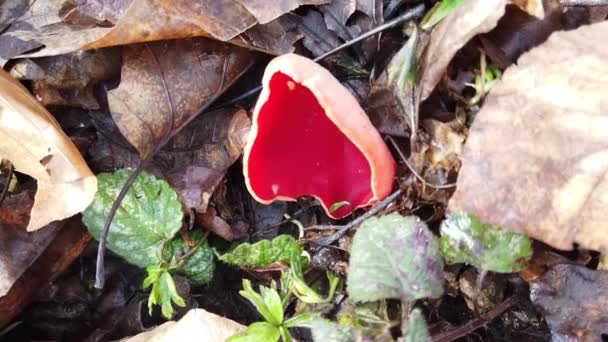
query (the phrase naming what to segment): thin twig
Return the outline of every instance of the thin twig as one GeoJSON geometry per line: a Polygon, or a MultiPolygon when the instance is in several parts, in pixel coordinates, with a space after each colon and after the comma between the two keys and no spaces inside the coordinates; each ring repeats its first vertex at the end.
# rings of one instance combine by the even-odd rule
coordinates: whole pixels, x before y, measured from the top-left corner
{"type": "Polygon", "coordinates": [[[145,165],[149,159],[142,159],[138,166],[128,179],[116,198],[106,218],[99,240],[96,269],[96,276],[95,287],[99,289],[103,288],[105,280],[104,273],[104,262],[107,239],[111,223],[116,213],[128,191],[139,175],[144,169],[145,165]]]}
{"type": "Polygon", "coordinates": [[[409,162],[405,156],[392,137],[386,137],[391,143],[399,155],[401,159],[416,178],[423,183],[423,186],[429,186],[433,188],[440,189],[446,189],[455,187],[457,183],[451,183],[443,185],[440,185],[427,182],[417,171],[409,162]]]}
{"type": "Polygon", "coordinates": [[[471,333],[494,319],[511,307],[517,303],[520,299],[519,295],[513,295],[480,317],[469,322],[464,325],[447,332],[432,337],[432,342],[449,342],[465,336],[471,333]]]}
{"type": "Polygon", "coordinates": [[[329,236],[320,238],[315,240],[310,241],[314,243],[320,245],[329,245],[336,241],[346,234],[350,229],[357,226],[369,218],[375,215],[385,208],[397,199],[401,195],[403,191],[402,189],[398,189],[390,195],[385,199],[377,204],[371,209],[356,219],[345,225],[341,226],[334,226],[334,228],[338,230],[333,234],[329,236]]]}
{"type": "Polygon", "coordinates": [[[483,267],[479,270],[479,271],[474,290],[472,299],[474,308],[474,313],[476,316],[480,316],[479,302],[479,298],[482,287],[483,282],[488,272],[487,268],[483,267]]]}
{"type": "Polygon", "coordinates": [[[13,164],[9,162],[8,172],[6,182],[0,195],[0,207],[5,197],[8,192],[12,178],[14,170],[13,164]]]}
{"type": "Polygon", "coordinates": [[[563,6],[608,6],[608,0],[559,0],[560,4],[563,6]]]}
{"type": "MultiPolygon", "coordinates": [[[[316,63],[340,51],[357,43],[381,32],[407,21],[420,17],[424,14],[425,6],[421,4],[409,10],[400,16],[363,34],[313,59],[316,63]]],[[[220,106],[226,106],[231,105],[248,98],[258,93],[262,88],[262,86],[258,86],[224,103],[220,104],[220,106]]]]}

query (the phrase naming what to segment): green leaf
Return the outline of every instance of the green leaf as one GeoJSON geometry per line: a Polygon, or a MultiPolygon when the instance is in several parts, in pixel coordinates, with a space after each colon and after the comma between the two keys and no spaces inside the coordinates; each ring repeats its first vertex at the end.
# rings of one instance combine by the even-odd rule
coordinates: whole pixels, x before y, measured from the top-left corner
{"type": "Polygon", "coordinates": [[[172,302],[181,307],[185,307],[186,305],[182,297],[177,292],[173,279],[167,270],[162,270],[154,282],[152,282],[152,290],[150,294],[148,302],[149,312],[151,315],[154,305],[160,305],[162,314],[165,318],[170,319],[173,315],[173,311],[172,302]]]}
{"type": "Polygon", "coordinates": [[[169,262],[172,259],[179,259],[191,253],[180,267],[171,269],[171,273],[185,276],[198,285],[207,284],[213,277],[215,268],[214,253],[206,240],[201,242],[201,240],[205,238],[205,234],[200,230],[194,230],[189,233],[191,239],[196,243],[195,247],[191,247],[179,236],[172,240],[167,246],[163,254],[165,262],[169,262]],[[192,248],[196,249],[192,253],[192,248]]]}
{"type": "Polygon", "coordinates": [[[342,202],[337,202],[331,205],[329,209],[329,212],[333,213],[335,211],[344,206],[347,206],[352,207],[352,205],[347,201],[340,201],[342,202]]]}
{"type": "Polygon", "coordinates": [[[244,331],[236,334],[226,339],[226,342],[273,342],[278,341],[280,336],[280,332],[278,328],[267,322],[257,322],[252,324],[244,331]]]}
{"type": "Polygon", "coordinates": [[[348,326],[342,326],[322,318],[315,318],[310,323],[311,330],[314,342],[324,342],[328,341],[337,342],[356,342],[360,334],[358,332],[355,328],[348,326]]]}
{"type": "Polygon", "coordinates": [[[420,310],[416,308],[410,313],[409,318],[406,322],[402,322],[402,326],[403,342],[430,342],[431,340],[430,334],[428,330],[426,322],[420,310]]]}
{"type": "Polygon", "coordinates": [[[316,316],[311,313],[303,313],[289,319],[284,322],[283,326],[287,328],[296,327],[310,327],[310,323],[315,317],[316,316]]]}
{"type": "Polygon", "coordinates": [[[267,321],[273,325],[278,326],[282,324],[284,316],[281,300],[276,290],[264,286],[260,286],[261,295],[253,290],[251,283],[248,279],[243,279],[243,289],[239,293],[250,301],[267,321]]]}
{"type": "Polygon", "coordinates": [[[379,218],[373,217],[364,222],[354,237],[352,245],[350,261],[350,270],[347,280],[347,288],[351,298],[356,301],[372,301],[387,298],[398,298],[412,300],[423,298],[437,298],[443,293],[443,264],[439,250],[438,240],[418,218],[414,216],[404,217],[398,214],[391,214],[379,218]]]}
{"type": "Polygon", "coordinates": [[[449,215],[441,224],[441,236],[440,243],[444,258],[447,264],[464,263],[489,271],[504,273],[520,271],[532,255],[532,241],[524,234],[511,232],[502,229],[498,226],[482,224],[475,216],[460,212],[456,212],[449,215]]]}
{"type": "Polygon", "coordinates": [[[263,240],[253,244],[247,243],[243,243],[239,245],[232,251],[224,254],[219,257],[224,262],[240,266],[266,266],[276,262],[282,262],[289,264],[293,256],[299,257],[302,253],[303,249],[291,235],[280,235],[271,240],[263,240]]]}
{"type": "MultiPolygon", "coordinates": [[[[149,173],[142,172],[127,193],[115,216],[109,232],[107,242],[108,248],[131,263],[143,267],[161,263],[161,249],[164,242],[172,238],[181,227],[183,216],[182,208],[176,193],[166,181],[158,179],[149,173]]],[[[98,175],[98,190],[92,203],[83,213],[83,221],[94,238],[99,239],[104,222],[115,199],[122,187],[133,171],[122,169],[112,174],[104,173],[98,175]]]]}
{"type": "Polygon", "coordinates": [[[461,5],[466,1],[464,0],[444,0],[435,5],[425,16],[422,20],[420,24],[421,29],[428,30],[432,28],[444,18],[461,5]]]}
{"type": "Polygon", "coordinates": [[[293,288],[293,294],[306,304],[319,304],[331,302],[335,294],[340,278],[327,270],[326,274],[329,284],[329,292],[327,296],[323,297],[316,291],[309,286],[308,285],[305,280],[302,272],[301,263],[299,257],[294,257],[291,262],[290,281],[293,288]]]}
{"type": "Polygon", "coordinates": [[[404,94],[408,92],[407,86],[413,86],[416,76],[416,56],[419,39],[419,30],[414,26],[413,30],[408,40],[398,52],[392,58],[387,69],[388,84],[394,86],[396,90],[399,94],[404,94]]]}

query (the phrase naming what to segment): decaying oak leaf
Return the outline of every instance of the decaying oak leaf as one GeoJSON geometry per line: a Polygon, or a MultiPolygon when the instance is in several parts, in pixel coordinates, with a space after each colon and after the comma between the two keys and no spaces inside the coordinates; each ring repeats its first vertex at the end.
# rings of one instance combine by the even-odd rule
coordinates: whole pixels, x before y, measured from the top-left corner
{"type": "Polygon", "coordinates": [[[426,46],[426,50],[419,64],[417,73],[420,81],[421,100],[427,99],[441,78],[454,55],[472,38],[478,34],[487,32],[496,26],[499,19],[503,16],[508,0],[489,1],[485,0],[467,0],[446,17],[431,31],[429,40],[420,45],[426,46]]]}
{"type": "Polygon", "coordinates": [[[525,54],[518,60],[518,66],[508,69],[486,98],[484,107],[476,116],[466,143],[456,192],[449,205],[450,210],[462,210],[478,216],[483,222],[526,234],[560,249],[570,249],[575,241],[584,248],[608,252],[608,160],[608,66],[608,46],[604,43],[608,32],[608,22],[601,22],[574,30],[554,33],[545,43],[525,54]]]}
{"type": "Polygon", "coordinates": [[[16,170],[30,175],[38,181],[37,191],[27,230],[31,231],[39,229],[51,222],[69,217],[82,211],[91,203],[97,189],[97,181],[76,147],[66,135],[52,116],[30,94],[24,86],[0,69],[0,158],[7,158],[12,162],[16,170]]]}
{"type": "Polygon", "coordinates": [[[186,341],[191,340],[196,336],[196,340],[205,341],[223,341],[237,332],[244,331],[246,327],[236,322],[209,312],[203,309],[192,309],[183,317],[177,322],[171,321],[163,324],[151,330],[129,338],[122,340],[124,342],[169,342],[182,340],[186,341]]]}
{"type": "Polygon", "coordinates": [[[107,48],[56,56],[18,60],[10,69],[10,75],[20,80],[32,80],[32,91],[37,100],[45,106],[54,105],[64,105],[81,107],[87,109],[98,109],[99,105],[93,93],[93,88],[97,82],[119,76],[121,67],[121,48],[107,48]]]}
{"type": "Polygon", "coordinates": [[[594,271],[583,266],[575,265],[560,264],[554,266],[530,284],[530,298],[544,316],[551,330],[553,341],[602,341],[608,330],[608,271],[594,271]]]}
{"type": "Polygon", "coordinates": [[[190,39],[145,43],[123,47],[123,65],[119,87],[108,92],[108,104],[113,118],[121,132],[138,151],[141,158],[146,158],[161,142],[190,121],[204,103],[223,91],[251,65],[251,55],[247,50],[204,38],[190,38],[190,39]]]}
{"type": "MultiPolygon", "coordinates": [[[[49,0],[47,13],[62,13],[62,20],[56,20],[56,14],[47,26],[21,25],[11,29],[0,37],[0,41],[14,42],[19,48],[0,47],[1,62],[35,48],[43,46],[40,50],[20,55],[30,57],[40,57],[68,53],[73,51],[162,40],[201,36],[209,37],[273,54],[287,53],[293,50],[293,44],[299,37],[289,33],[287,25],[278,19],[282,15],[302,5],[316,5],[326,3],[330,0],[278,0],[271,3],[261,0],[200,1],[190,0],[183,1],[163,0],[127,0],[113,1],[111,5],[94,1],[81,0],[73,1],[71,9],[63,0],[49,0]],[[249,35],[247,31],[258,26],[265,26],[256,31],[271,32],[272,38],[260,39],[258,32],[249,35]],[[29,41],[29,46],[20,46],[29,41]]],[[[32,20],[24,14],[16,20],[28,22],[32,20]]]]}
{"type": "Polygon", "coordinates": [[[543,0],[511,0],[513,4],[514,4],[523,10],[527,13],[540,19],[544,19],[544,9],[543,0]]]}

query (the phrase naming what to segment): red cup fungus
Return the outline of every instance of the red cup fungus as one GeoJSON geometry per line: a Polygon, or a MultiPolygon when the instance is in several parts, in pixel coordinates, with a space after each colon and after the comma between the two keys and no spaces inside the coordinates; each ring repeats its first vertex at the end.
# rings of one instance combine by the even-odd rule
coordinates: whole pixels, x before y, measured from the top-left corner
{"type": "Polygon", "coordinates": [[[311,195],[318,199],[329,216],[336,219],[349,215],[354,209],[372,205],[388,196],[392,189],[395,173],[395,162],[382,138],[354,97],[330,72],[310,59],[292,53],[275,58],[268,64],[263,77],[263,89],[254,109],[252,120],[252,128],[244,152],[243,166],[246,185],[252,196],[261,203],[268,204],[276,200],[294,201],[298,196],[311,195]]]}

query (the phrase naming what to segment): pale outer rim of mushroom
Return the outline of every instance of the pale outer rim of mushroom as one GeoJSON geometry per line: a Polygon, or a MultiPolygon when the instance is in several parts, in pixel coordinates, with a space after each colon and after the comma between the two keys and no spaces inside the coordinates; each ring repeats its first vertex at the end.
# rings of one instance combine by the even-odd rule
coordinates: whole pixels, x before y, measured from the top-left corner
{"type": "MultiPolygon", "coordinates": [[[[393,187],[395,172],[395,162],[388,148],[362,108],[352,94],[326,69],[309,59],[295,54],[286,54],[273,59],[266,68],[262,80],[263,88],[254,108],[251,131],[244,150],[243,166],[246,185],[251,195],[259,202],[265,204],[270,204],[276,200],[295,201],[296,199],[286,196],[277,196],[267,200],[259,198],[251,186],[249,178],[249,154],[257,136],[258,132],[258,118],[259,112],[270,96],[269,81],[276,72],[281,72],[289,76],[296,82],[308,88],[315,96],[329,118],[353,143],[363,154],[370,164],[372,197],[367,203],[354,207],[353,209],[370,206],[389,195],[393,187]]],[[[334,218],[325,204],[319,197],[312,195],[320,201],[327,214],[334,218]]]]}

